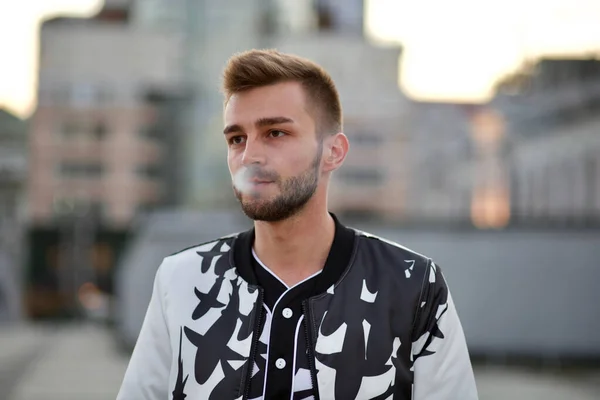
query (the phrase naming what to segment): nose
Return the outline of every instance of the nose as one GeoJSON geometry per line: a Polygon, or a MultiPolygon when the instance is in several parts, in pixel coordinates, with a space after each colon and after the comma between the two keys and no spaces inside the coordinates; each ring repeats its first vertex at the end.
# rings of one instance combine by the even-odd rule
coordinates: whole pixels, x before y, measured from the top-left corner
{"type": "Polygon", "coordinates": [[[265,162],[265,150],[263,145],[260,140],[247,138],[244,150],[242,157],[242,165],[247,165],[256,164],[263,165],[265,162]]]}

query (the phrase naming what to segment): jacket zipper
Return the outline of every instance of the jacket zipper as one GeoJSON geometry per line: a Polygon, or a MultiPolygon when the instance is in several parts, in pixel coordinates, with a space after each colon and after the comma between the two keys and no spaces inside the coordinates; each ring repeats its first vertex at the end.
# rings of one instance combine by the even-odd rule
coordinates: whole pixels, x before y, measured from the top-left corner
{"type": "Polygon", "coordinates": [[[312,345],[314,342],[312,335],[311,322],[311,317],[310,319],[308,300],[307,300],[302,303],[303,312],[305,319],[305,330],[306,342],[308,353],[309,366],[312,385],[313,390],[314,394],[314,400],[319,400],[320,398],[318,391],[318,387],[316,375],[316,364],[314,350],[312,345]]]}
{"type": "Polygon", "coordinates": [[[260,288],[258,288],[259,292],[257,302],[257,320],[255,324],[253,333],[252,344],[248,361],[247,373],[242,400],[247,400],[250,392],[252,373],[253,375],[254,362],[258,346],[259,338],[260,340],[259,334],[262,321],[263,311],[263,290],[260,288]]]}

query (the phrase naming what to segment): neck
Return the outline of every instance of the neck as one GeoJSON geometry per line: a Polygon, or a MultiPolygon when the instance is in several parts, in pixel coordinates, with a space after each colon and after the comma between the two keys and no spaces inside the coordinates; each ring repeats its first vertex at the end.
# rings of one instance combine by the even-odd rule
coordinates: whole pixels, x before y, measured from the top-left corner
{"type": "Polygon", "coordinates": [[[255,235],[254,250],[261,261],[289,286],[292,286],[315,273],[323,268],[331,247],[335,233],[335,222],[324,207],[317,211],[307,207],[297,215],[283,221],[274,222],[255,221],[255,235]]]}

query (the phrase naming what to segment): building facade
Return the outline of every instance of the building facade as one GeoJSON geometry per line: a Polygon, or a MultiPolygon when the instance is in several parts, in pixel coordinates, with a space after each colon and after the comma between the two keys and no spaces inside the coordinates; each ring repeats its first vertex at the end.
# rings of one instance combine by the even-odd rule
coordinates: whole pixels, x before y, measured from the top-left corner
{"type": "Polygon", "coordinates": [[[541,60],[499,83],[497,96],[490,103],[475,105],[414,103],[411,118],[410,156],[407,165],[410,209],[406,218],[422,222],[431,221],[444,224],[460,224],[482,228],[502,228],[512,225],[598,226],[600,214],[598,143],[600,126],[597,115],[600,108],[600,62],[596,60],[541,60]]]}
{"type": "Polygon", "coordinates": [[[187,96],[180,78],[183,39],[180,33],[167,30],[150,29],[142,24],[134,25],[130,1],[109,1],[96,17],[89,19],[56,19],[45,22],[41,30],[38,105],[30,121],[28,146],[30,165],[27,186],[27,216],[30,259],[26,262],[26,307],[30,316],[41,317],[60,314],[77,315],[83,312],[99,313],[107,303],[106,294],[112,293],[112,274],[133,222],[147,210],[180,202],[176,176],[180,172],[181,130],[180,104],[187,96]]]}
{"type": "Polygon", "coordinates": [[[391,216],[401,216],[406,210],[406,180],[408,171],[403,162],[409,153],[406,145],[410,134],[410,102],[400,91],[397,85],[397,70],[400,48],[376,48],[362,38],[340,32],[330,32],[311,36],[273,38],[269,46],[306,57],[320,64],[329,72],[336,83],[342,104],[344,117],[344,132],[350,140],[350,151],[341,169],[333,174],[330,191],[329,204],[332,210],[341,213],[369,216],[380,214],[391,216]],[[357,64],[357,59],[370,61],[357,64]]]}
{"type": "Polygon", "coordinates": [[[27,122],[20,119],[7,111],[0,109],[0,323],[16,321],[22,317],[22,307],[21,296],[22,278],[21,267],[25,253],[24,243],[25,235],[25,189],[28,171],[27,148],[27,122]]]}
{"type": "Polygon", "coordinates": [[[139,208],[161,203],[166,191],[161,171],[169,161],[160,139],[156,137],[154,127],[164,102],[156,103],[155,98],[176,95],[180,89],[177,75],[181,44],[179,36],[165,33],[132,29],[124,23],[110,21],[60,20],[46,23],[42,29],[39,91],[39,103],[31,122],[30,146],[32,165],[28,191],[31,224],[48,224],[58,215],[78,209],[93,211],[108,225],[124,228],[131,222],[139,208]]]}
{"type": "Polygon", "coordinates": [[[600,61],[593,59],[545,59],[522,72],[515,86],[515,80],[507,79],[500,86],[500,93],[494,103],[495,108],[503,111],[506,120],[510,151],[508,157],[511,179],[511,208],[514,221],[535,221],[539,224],[551,224],[561,226],[598,226],[600,222],[600,158],[599,154],[600,126],[600,61]]]}

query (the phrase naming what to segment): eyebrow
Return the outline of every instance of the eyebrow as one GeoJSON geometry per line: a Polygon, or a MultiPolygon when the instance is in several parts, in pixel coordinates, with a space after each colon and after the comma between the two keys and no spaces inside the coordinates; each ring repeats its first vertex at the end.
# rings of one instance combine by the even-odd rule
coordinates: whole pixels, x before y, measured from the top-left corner
{"type": "MultiPolygon", "coordinates": [[[[260,127],[270,126],[275,125],[289,123],[294,123],[294,121],[287,117],[266,117],[258,119],[255,123],[255,126],[260,127]]],[[[223,132],[226,135],[231,133],[242,132],[243,130],[241,126],[237,124],[226,126],[223,132]]]]}

